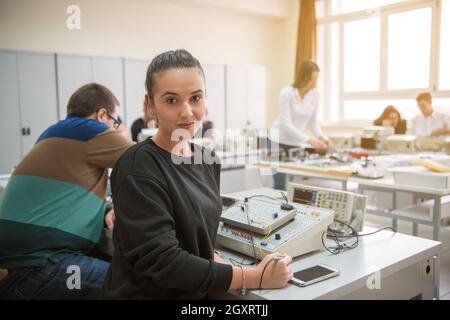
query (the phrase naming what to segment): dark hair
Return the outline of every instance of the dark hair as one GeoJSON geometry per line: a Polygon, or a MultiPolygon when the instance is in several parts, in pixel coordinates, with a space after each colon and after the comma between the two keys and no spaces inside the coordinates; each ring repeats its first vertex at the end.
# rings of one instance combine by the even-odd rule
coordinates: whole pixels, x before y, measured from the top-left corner
{"type": "Polygon", "coordinates": [[[295,80],[293,84],[293,87],[299,89],[299,90],[305,87],[311,79],[312,73],[315,71],[320,71],[319,67],[318,66],[315,61],[309,60],[305,60],[300,66],[295,78],[295,80]]]}
{"type": "Polygon", "coordinates": [[[67,112],[76,115],[80,116],[85,117],[89,116],[96,112],[101,108],[105,108],[108,113],[114,113],[115,107],[119,105],[119,102],[112,92],[104,86],[96,83],[91,83],[84,85],[75,91],[70,98],[68,102],[67,108],[67,112]]]}
{"type": "Polygon", "coordinates": [[[432,102],[432,97],[430,93],[428,92],[424,92],[420,93],[416,98],[416,101],[419,102],[421,100],[423,100],[429,103],[430,105],[432,102]]]}
{"type": "Polygon", "coordinates": [[[147,71],[145,84],[147,93],[152,100],[153,98],[153,89],[154,83],[153,78],[154,74],[165,71],[171,69],[193,68],[197,68],[200,70],[203,77],[205,80],[204,72],[200,62],[187,51],[183,49],[178,49],[165,52],[158,55],[153,59],[148,67],[147,71]]]}
{"type": "Polygon", "coordinates": [[[383,125],[383,121],[388,118],[388,115],[392,112],[396,113],[398,115],[399,119],[397,125],[394,129],[396,134],[404,134],[406,131],[406,120],[402,119],[400,112],[393,106],[389,104],[384,110],[380,117],[378,118],[374,121],[374,125],[381,126],[383,125]]]}

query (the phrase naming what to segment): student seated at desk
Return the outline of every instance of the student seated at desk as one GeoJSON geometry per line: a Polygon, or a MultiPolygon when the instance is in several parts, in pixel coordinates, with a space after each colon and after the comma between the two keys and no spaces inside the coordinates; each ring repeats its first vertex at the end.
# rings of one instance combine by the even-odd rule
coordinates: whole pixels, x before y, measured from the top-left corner
{"type": "Polygon", "coordinates": [[[375,120],[374,123],[375,126],[384,126],[393,127],[395,130],[395,134],[405,134],[407,129],[406,120],[401,118],[401,114],[400,113],[394,106],[390,105],[389,104],[384,110],[380,117],[375,120]]]}
{"type": "Polygon", "coordinates": [[[208,109],[206,109],[205,112],[205,116],[202,122],[202,137],[211,137],[213,132],[214,126],[213,122],[209,120],[208,119],[208,109]]]}
{"type": "Polygon", "coordinates": [[[158,127],[157,122],[154,116],[146,110],[145,102],[144,100],[143,107],[143,111],[144,113],[143,117],[136,119],[133,123],[131,127],[132,139],[133,141],[138,142],[138,136],[142,129],[147,128],[156,128],[158,127]]]}
{"type": "Polygon", "coordinates": [[[420,137],[424,137],[429,136],[436,137],[450,134],[450,120],[448,116],[440,112],[434,110],[432,106],[432,95],[428,92],[423,92],[418,95],[416,99],[419,108],[422,113],[413,118],[412,123],[413,130],[416,135],[420,137]]]}
{"type": "Polygon", "coordinates": [[[155,114],[159,124],[159,129],[156,135],[129,149],[119,161],[113,171],[111,178],[116,218],[113,234],[114,252],[104,285],[105,297],[120,299],[202,299],[223,293],[230,289],[258,288],[262,279],[262,288],[283,288],[293,275],[289,265],[292,259],[289,255],[273,261],[274,255],[268,255],[255,267],[230,266],[214,250],[222,204],[220,192],[220,165],[217,158],[210,151],[188,142],[200,127],[205,113],[205,76],[200,63],[186,50],[167,51],[155,57],[148,67],[146,81],[146,107],[155,114]],[[268,265],[262,278],[262,269],[268,265]]]}
{"type": "Polygon", "coordinates": [[[117,160],[133,143],[127,136],[127,130],[118,119],[118,100],[107,88],[98,84],[92,83],[81,87],[69,99],[66,118],[51,126],[42,133],[31,150],[19,164],[11,176],[0,204],[0,299],[92,299],[99,298],[108,263],[87,255],[99,240],[105,225],[112,229],[114,221],[114,210],[108,210],[105,202],[107,182],[107,168],[112,168],[117,160]],[[68,283],[74,286],[69,288],[68,283]]]}

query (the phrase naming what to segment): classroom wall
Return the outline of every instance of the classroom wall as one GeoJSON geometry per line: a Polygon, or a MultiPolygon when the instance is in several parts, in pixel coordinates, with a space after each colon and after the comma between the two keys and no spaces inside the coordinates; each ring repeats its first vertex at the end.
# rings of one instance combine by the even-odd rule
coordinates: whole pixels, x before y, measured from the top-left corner
{"type": "Polygon", "coordinates": [[[56,52],[106,56],[124,56],[134,58],[150,58],[162,51],[178,48],[186,48],[204,63],[245,64],[258,64],[267,66],[267,123],[269,127],[277,113],[277,103],[279,90],[292,81],[295,51],[296,20],[298,16],[298,0],[258,0],[261,5],[252,12],[254,6],[244,5],[245,1],[178,0],[0,0],[0,48],[19,49],[35,51],[56,52]],[[69,16],[66,12],[67,6],[75,4],[81,8],[81,30],[69,30],[66,26],[66,21],[69,16]]]}

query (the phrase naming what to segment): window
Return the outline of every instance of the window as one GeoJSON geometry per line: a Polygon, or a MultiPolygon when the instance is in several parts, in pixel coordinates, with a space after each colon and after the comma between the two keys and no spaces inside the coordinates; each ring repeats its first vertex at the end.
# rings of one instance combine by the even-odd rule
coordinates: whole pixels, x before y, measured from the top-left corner
{"type": "Polygon", "coordinates": [[[370,100],[346,100],[344,104],[345,115],[345,119],[352,120],[362,120],[367,119],[374,120],[380,116],[383,111],[387,106],[392,105],[401,113],[402,117],[408,120],[412,119],[419,111],[415,99],[396,99],[388,100],[384,99],[382,100],[372,99],[370,100]]]}
{"type": "Polygon", "coordinates": [[[366,10],[398,2],[406,1],[404,0],[333,0],[330,1],[332,6],[331,9],[333,15],[343,14],[362,10],[366,10]]]}
{"type": "Polygon", "coordinates": [[[319,32],[318,43],[318,62],[321,69],[322,82],[319,87],[323,101],[323,113],[326,121],[343,121],[374,120],[388,104],[396,106],[408,120],[418,112],[415,97],[420,91],[430,91],[433,96],[433,101],[450,107],[450,41],[450,0],[316,0],[316,6],[319,32]]]}
{"type": "MultiPolygon", "coordinates": [[[[409,120],[420,113],[415,98],[410,99],[385,99],[377,100],[379,99],[363,100],[346,100],[344,109],[345,111],[345,118],[349,120],[368,120],[366,119],[374,120],[381,115],[386,106],[392,105],[399,111],[404,119],[409,120]]],[[[450,98],[437,98],[432,100],[434,109],[446,114],[450,114],[450,98]]]]}
{"type": "Polygon", "coordinates": [[[380,41],[380,18],[372,18],[368,19],[360,20],[344,23],[344,90],[348,92],[357,91],[367,91],[379,89],[380,41]]]}
{"type": "Polygon", "coordinates": [[[450,1],[441,1],[442,6],[441,17],[440,41],[439,80],[439,89],[444,90],[450,90],[450,1]]]}
{"type": "Polygon", "coordinates": [[[421,9],[403,12],[389,15],[388,26],[388,89],[426,88],[430,86],[430,59],[431,37],[431,7],[421,9]]]}

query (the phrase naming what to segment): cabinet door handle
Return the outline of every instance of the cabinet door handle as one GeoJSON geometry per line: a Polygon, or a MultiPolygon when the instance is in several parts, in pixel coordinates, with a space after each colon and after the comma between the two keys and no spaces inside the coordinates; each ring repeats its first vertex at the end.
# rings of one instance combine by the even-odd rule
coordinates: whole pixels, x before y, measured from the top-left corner
{"type": "Polygon", "coordinates": [[[31,134],[31,130],[30,127],[23,127],[22,130],[22,135],[25,136],[29,136],[31,134]]]}

